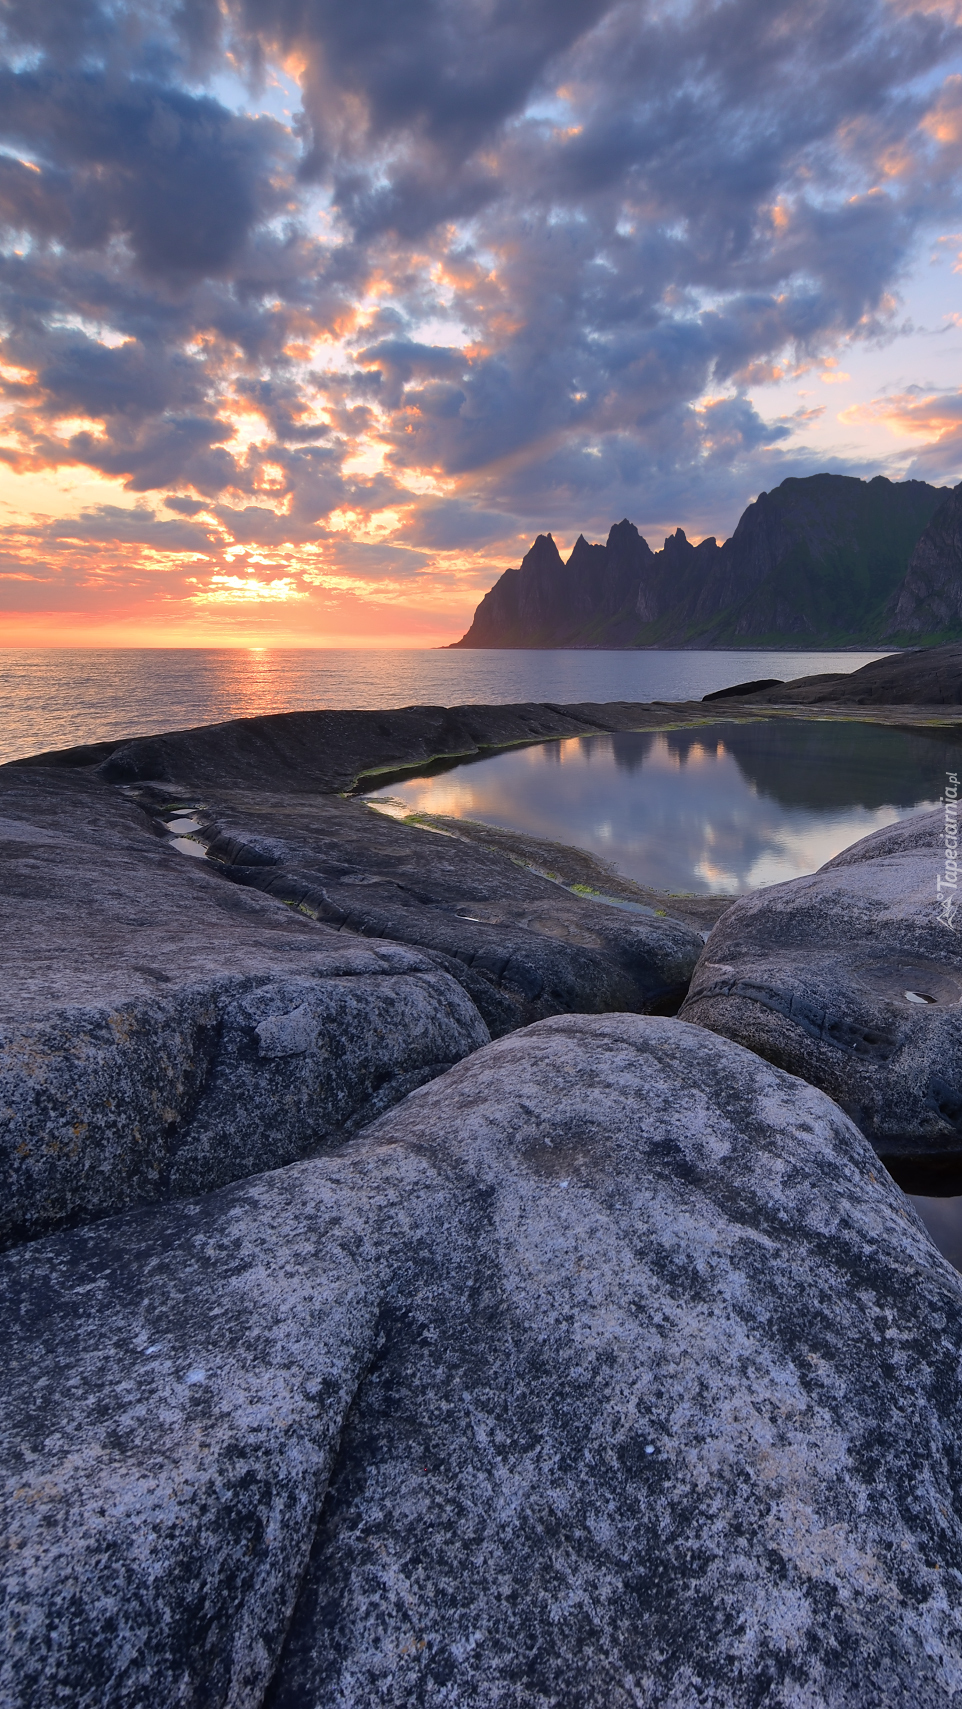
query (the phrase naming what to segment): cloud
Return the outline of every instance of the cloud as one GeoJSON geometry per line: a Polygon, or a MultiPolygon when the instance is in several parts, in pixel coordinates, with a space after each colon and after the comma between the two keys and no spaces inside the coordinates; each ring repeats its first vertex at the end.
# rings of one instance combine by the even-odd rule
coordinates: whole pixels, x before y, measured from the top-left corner
{"type": "Polygon", "coordinates": [[[307,148],[301,171],[306,178],[330,175],[339,203],[365,237],[389,228],[414,241],[439,221],[472,215],[497,189],[497,177],[482,155],[505,122],[519,112],[550,66],[606,13],[606,0],[517,0],[508,7],[495,0],[413,0],[400,7],[388,0],[367,0],[359,7],[346,7],[338,0],[240,0],[229,9],[239,50],[255,60],[273,55],[294,56],[304,65],[302,84],[307,148]],[[392,160],[394,170],[384,173],[385,155],[392,160]]]}
{"type": "Polygon", "coordinates": [[[222,273],[237,259],[257,219],[283,205],[284,192],[272,172],[286,151],[287,135],[273,120],[241,118],[210,97],[159,84],[137,74],[120,79],[85,67],[16,70],[8,66],[0,72],[0,109],[3,133],[9,143],[30,152],[37,172],[6,171],[6,216],[14,227],[44,239],[56,238],[73,249],[97,249],[117,235],[127,242],[142,272],[176,281],[222,273]]]}
{"type": "Polygon", "coordinates": [[[922,441],[905,472],[907,478],[923,479],[937,483],[947,480],[955,484],[962,478],[962,393],[918,386],[844,411],[841,420],[848,422],[881,422],[902,440],[922,441]]]}
{"type": "Polygon", "coordinates": [[[455,499],[424,500],[412,507],[407,519],[398,531],[399,536],[430,551],[449,552],[473,548],[523,531],[519,519],[501,511],[487,511],[455,499]]]}
{"type": "Polygon", "coordinates": [[[153,512],[139,508],[126,510],[116,506],[105,505],[87,511],[80,517],[46,524],[37,531],[41,538],[50,543],[60,540],[145,545],[162,552],[206,554],[224,542],[209,529],[184,521],[156,517],[153,512]]]}
{"type": "MultiPolygon", "coordinates": [[[[20,529],[18,551],[75,566],[109,527],[143,529],[143,552],[264,550],[275,582],[341,567],[349,582],[443,584],[510,555],[527,527],[604,531],[615,516],[723,533],[760,486],[839,462],[805,449],[814,411],[762,410],[752,389],[814,364],[826,379],[853,371],[846,354],[896,332],[899,285],[922,234],[958,228],[962,109],[958,7],[900,0],[704,0],[647,8],[622,0],[413,0],[402,8],[382,0],[192,0],[161,9],[145,0],[9,0],[0,83],[1,462],[35,481],[54,469],[86,470],[114,491],[153,495],[148,505],[101,504],[68,533],[20,529]]],[[[874,414],[918,445],[912,470],[957,471],[960,433],[949,393],[881,401],[874,414]]],[[[224,600],[248,577],[218,558],[224,600]]]]}
{"type": "Polygon", "coordinates": [[[189,596],[192,602],[204,605],[266,603],[273,604],[308,598],[307,594],[288,575],[267,580],[257,576],[243,576],[227,573],[217,573],[189,596]]]}

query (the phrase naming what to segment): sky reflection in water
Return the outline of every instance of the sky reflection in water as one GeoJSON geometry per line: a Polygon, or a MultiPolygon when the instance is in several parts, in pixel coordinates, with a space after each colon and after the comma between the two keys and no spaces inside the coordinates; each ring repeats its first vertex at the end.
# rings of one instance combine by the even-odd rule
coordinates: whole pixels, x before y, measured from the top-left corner
{"type": "MultiPolygon", "coordinates": [[[[767,720],[743,724],[720,722],[697,729],[583,738],[512,751],[393,784],[375,793],[402,799],[414,810],[476,819],[585,848],[638,881],[673,892],[736,894],[808,873],[868,833],[938,803],[947,770],[957,770],[962,742],[941,732],[903,731],[858,724],[767,720]]],[[[962,1198],[911,1197],[938,1248],[962,1270],[962,1198]]]]}
{"type": "Polygon", "coordinates": [[[945,735],[848,723],[761,720],[641,734],[600,735],[532,746],[457,765],[392,784],[374,794],[403,800],[411,810],[474,819],[587,849],[635,880],[674,893],[738,894],[812,872],[848,845],[876,830],[938,803],[946,769],[956,769],[961,745],[945,735]]]}

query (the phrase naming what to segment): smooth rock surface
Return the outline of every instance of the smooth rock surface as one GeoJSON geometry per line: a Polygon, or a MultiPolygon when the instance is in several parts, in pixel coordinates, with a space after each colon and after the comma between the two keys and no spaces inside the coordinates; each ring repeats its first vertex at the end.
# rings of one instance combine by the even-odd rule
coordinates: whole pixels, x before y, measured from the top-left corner
{"type": "Polygon", "coordinates": [[[852,1123],[820,1093],[704,1029],[653,1017],[557,1018],[493,1043],[410,1097],[344,1148],[178,1207],[164,1206],[38,1241],[0,1259],[11,1354],[0,1392],[7,1472],[1,1700],[5,1709],[130,1709],[131,1705],[547,1708],[765,1709],[942,1709],[962,1691],[962,1517],[960,1497],[962,1286],[852,1123]]]}
{"type": "Polygon", "coordinates": [[[0,930],[5,974],[0,989],[0,1243],[174,1193],[204,1191],[242,1175],[286,1163],[346,1133],[486,1041],[489,1033],[461,984],[432,957],[388,943],[365,944],[335,934],[261,896],[228,885],[202,860],[185,859],[135,803],[76,773],[52,777],[6,767],[0,774],[0,930]]]}
{"type": "Polygon", "coordinates": [[[771,689],[783,686],[784,679],[775,679],[767,678],[741,683],[724,688],[702,696],[703,703],[731,698],[743,698],[766,689],[771,689]]]}
{"type": "Polygon", "coordinates": [[[721,917],[708,938],[681,1015],[730,1038],[826,1091],[853,1118],[882,1156],[960,1151],[962,1143],[962,912],[940,911],[936,880],[944,873],[944,815],[941,808],[872,834],[830,861],[816,873],[742,897],[721,917]]]}
{"type": "Polygon", "coordinates": [[[378,777],[441,758],[466,758],[501,747],[588,734],[653,727],[678,715],[675,707],[613,703],[560,705],[544,703],[411,707],[378,711],[324,709],[254,716],[194,728],[87,745],[10,762],[11,766],[91,770],[109,784],[164,781],[195,789],[229,785],[236,788],[309,793],[351,790],[362,776],[378,777]]]}
{"type": "Polygon", "coordinates": [[[962,642],[953,641],[937,646],[915,648],[876,660],[850,673],[827,673],[794,679],[782,685],[744,694],[743,698],[749,705],[822,706],[937,706],[949,708],[962,704],[962,642]]]}
{"type": "MultiPolygon", "coordinates": [[[[534,870],[543,851],[519,850],[509,834],[472,826],[454,844],[387,824],[340,794],[361,782],[369,787],[441,757],[470,757],[496,748],[580,735],[654,728],[704,716],[700,706],[606,704],[415,707],[381,712],[321,711],[271,715],[43,755],[0,767],[0,801],[22,767],[40,792],[45,775],[54,800],[58,780],[75,777],[138,797],[155,814],[182,795],[207,807],[208,845],[223,826],[228,840],[215,850],[232,876],[276,894],[281,873],[263,870],[293,863],[307,872],[307,888],[342,886],[335,905],[319,916],[348,929],[372,933],[371,910],[358,904],[357,886],[382,885],[367,900],[394,915],[400,941],[432,944],[439,931],[463,968],[475,963],[484,983],[467,976],[466,985],[486,1001],[486,1018],[495,1031],[571,1007],[649,1008],[652,1003],[679,1002],[700,948],[698,935],[718,909],[706,898],[643,898],[666,906],[666,922],[643,925],[651,943],[651,965],[646,967],[637,934],[623,937],[611,910],[561,892],[534,870]],[[560,992],[530,1009],[529,986],[541,983],[537,970],[496,998],[490,989],[504,984],[499,971],[524,946],[542,957],[547,951],[524,936],[499,957],[503,930],[516,929],[602,953],[608,967],[591,969],[589,983],[598,989],[613,978],[619,994],[572,1000],[560,992]],[[452,921],[478,915],[478,932],[451,932],[452,921]],[[246,876],[243,851],[251,835],[259,845],[246,876]],[[508,860],[481,850],[509,849],[508,860]]],[[[581,976],[575,967],[566,974],[562,955],[558,963],[560,985],[577,988],[581,976]]],[[[626,883],[618,893],[636,897],[640,888],[626,883]]]]}
{"type": "Polygon", "coordinates": [[[651,911],[631,913],[574,895],[500,853],[459,833],[438,835],[393,820],[359,802],[328,795],[306,798],[224,788],[208,792],[209,855],[236,884],[256,888],[339,930],[419,947],[439,957],[461,979],[494,1036],[556,1013],[677,1009],[704,941],[701,930],[668,913],[668,897],[661,918],[651,911]]]}
{"type": "Polygon", "coordinates": [[[356,801],[318,792],[271,790],[262,774],[257,732],[220,787],[187,799],[170,784],[111,785],[93,767],[0,767],[0,918],[5,972],[0,1004],[0,1243],[174,1193],[204,1191],[243,1175],[287,1163],[345,1134],[495,1035],[557,1012],[677,1008],[702,946],[703,932],[695,922],[626,911],[574,896],[495,847],[399,825],[356,801]],[[189,810],[200,839],[173,835],[165,828],[175,809],[189,810]],[[259,784],[237,787],[253,768],[259,784]]]}

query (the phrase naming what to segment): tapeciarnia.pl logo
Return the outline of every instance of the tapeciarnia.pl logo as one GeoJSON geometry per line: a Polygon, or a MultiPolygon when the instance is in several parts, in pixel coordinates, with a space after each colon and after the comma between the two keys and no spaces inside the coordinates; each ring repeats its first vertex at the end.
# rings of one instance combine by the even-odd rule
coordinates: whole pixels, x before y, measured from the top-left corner
{"type": "Polygon", "coordinates": [[[944,924],[954,929],[956,924],[958,877],[958,775],[949,771],[943,796],[944,818],[943,840],[945,848],[943,873],[938,875],[936,880],[939,917],[944,924]]]}

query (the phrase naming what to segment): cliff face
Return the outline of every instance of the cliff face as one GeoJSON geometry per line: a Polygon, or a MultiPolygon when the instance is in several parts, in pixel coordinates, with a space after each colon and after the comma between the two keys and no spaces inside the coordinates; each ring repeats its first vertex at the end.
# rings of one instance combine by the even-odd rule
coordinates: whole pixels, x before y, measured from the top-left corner
{"type": "Polygon", "coordinates": [[[550,534],[538,536],[517,570],[507,570],[479,605],[470,631],[458,645],[465,647],[555,647],[581,644],[580,635],[624,621],[637,628],[635,613],[642,559],[654,557],[645,541],[631,523],[624,522],[611,530],[607,546],[591,545],[580,535],[566,564],[550,534]]]}
{"type": "Polygon", "coordinates": [[[748,506],[730,539],[720,546],[711,536],[694,547],[679,528],[656,554],[627,519],[612,527],[605,546],[591,545],[581,536],[565,564],[550,534],[539,536],[518,570],[508,570],[481,603],[459,647],[715,647],[761,645],[833,645],[876,642],[899,631],[935,634],[953,622],[962,635],[962,499],[957,498],[948,520],[936,526],[947,491],[919,482],[865,481],[827,474],[786,481],[748,506]]]}
{"type": "Polygon", "coordinates": [[[942,503],[919,539],[911,558],[908,571],[894,603],[891,631],[913,639],[962,637],[962,487],[961,483],[942,503]]]}
{"type": "Polygon", "coordinates": [[[695,622],[707,621],[712,644],[744,644],[749,638],[784,637],[798,642],[872,640],[884,631],[887,608],[904,577],[913,548],[946,493],[923,482],[892,483],[880,476],[867,483],[848,477],[821,475],[802,480],[789,480],[748,507],[730,540],[721,549],[718,571],[699,599],[695,622]]]}

